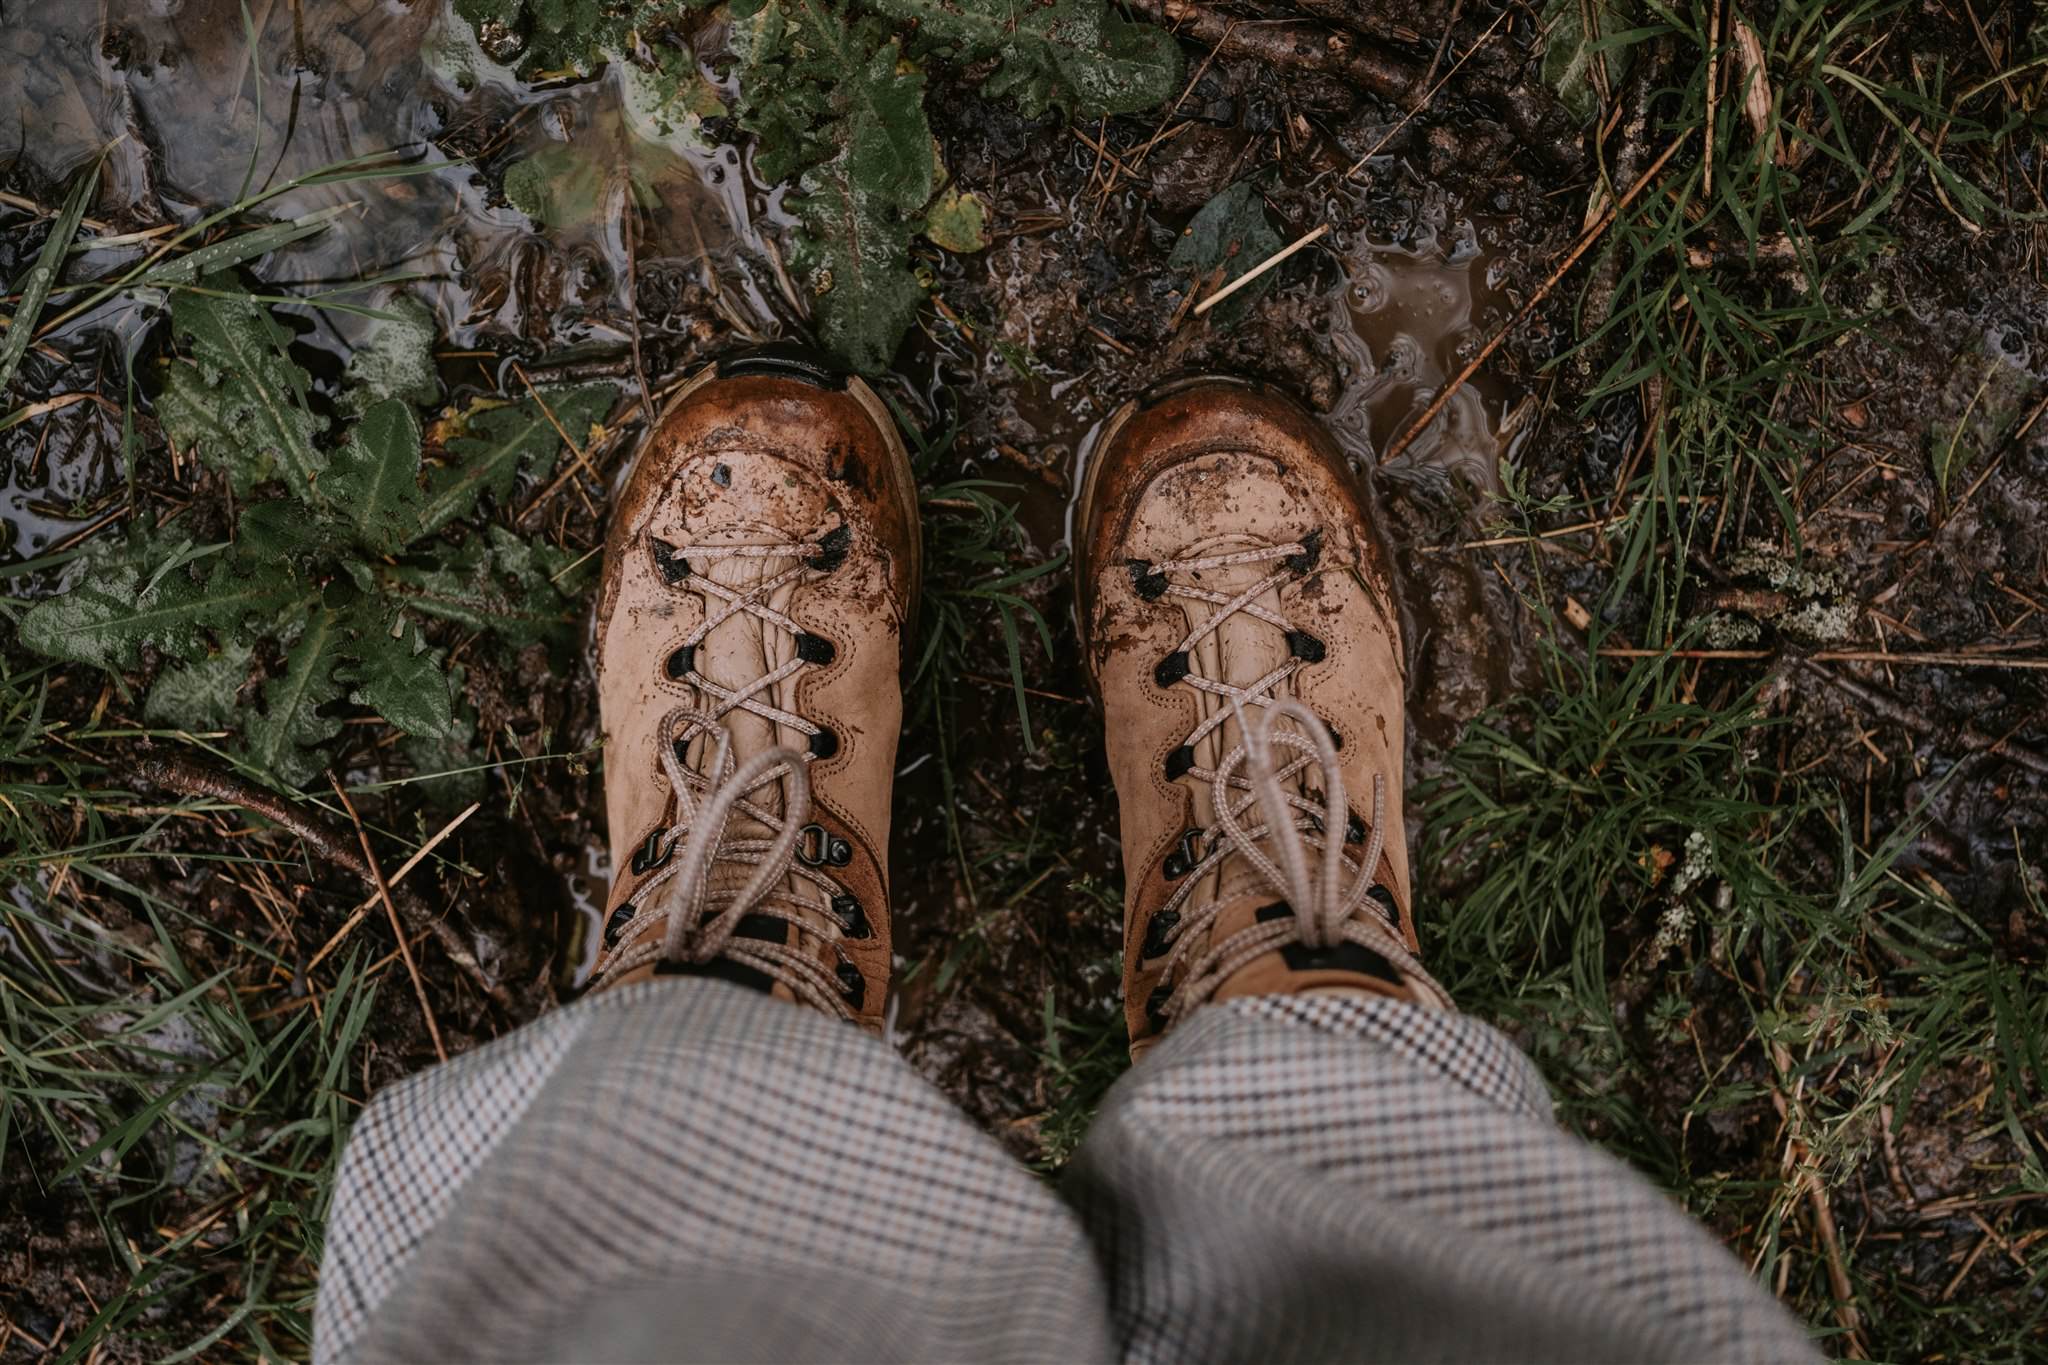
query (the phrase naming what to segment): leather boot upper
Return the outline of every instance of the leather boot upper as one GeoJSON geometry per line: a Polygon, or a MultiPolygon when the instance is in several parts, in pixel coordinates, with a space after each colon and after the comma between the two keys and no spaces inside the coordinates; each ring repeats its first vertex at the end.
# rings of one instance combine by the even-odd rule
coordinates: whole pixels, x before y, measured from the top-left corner
{"type": "MultiPolygon", "coordinates": [[[[1277,945],[1231,964],[1218,993],[1289,991],[1325,985],[1408,994],[1418,972],[1403,823],[1403,663],[1391,584],[1356,477],[1327,433],[1295,404],[1270,391],[1210,380],[1125,409],[1105,430],[1091,455],[1077,525],[1077,589],[1086,660],[1102,700],[1111,770],[1119,797],[1126,880],[1125,994],[1134,1051],[1157,1038],[1176,987],[1165,967],[1177,945],[1181,974],[1208,949],[1256,927],[1277,945]],[[1289,698],[1303,703],[1331,734],[1327,759],[1342,780],[1345,852],[1353,867],[1372,849],[1371,910],[1394,935],[1385,952],[1278,942],[1291,906],[1255,856],[1236,856],[1220,829],[1219,790],[1250,798],[1251,758],[1217,782],[1219,766],[1246,742],[1238,714],[1298,738],[1266,746],[1294,805],[1289,814],[1318,864],[1327,783],[1299,722],[1270,714],[1289,698]],[[1211,911],[1200,943],[1181,944],[1181,926],[1211,911]]],[[[1254,802],[1235,822],[1249,834],[1263,822],[1254,802]]],[[[1249,842],[1270,855],[1271,836],[1249,842]]]]}
{"type": "Polygon", "coordinates": [[[879,1028],[890,969],[887,862],[891,782],[901,718],[900,641],[917,593],[919,544],[914,481],[901,440],[883,405],[856,379],[832,388],[785,374],[704,372],[674,401],[642,448],[615,501],[597,621],[599,698],[605,741],[607,815],[614,868],[600,985],[668,971],[705,972],[805,999],[832,983],[845,1014],[879,1028]],[[687,939],[727,944],[702,960],[658,953],[693,820],[705,817],[721,784],[752,757],[781,749],[788,757],[755,786],[727,795],[719,836],[698,852],[702,875],[687,939]],[[733,898],[778,851],[787,869],[735,917],[733,898]],[[790,820],[794,767],[801,767],[810,810],[800,826],[790,820]]]}

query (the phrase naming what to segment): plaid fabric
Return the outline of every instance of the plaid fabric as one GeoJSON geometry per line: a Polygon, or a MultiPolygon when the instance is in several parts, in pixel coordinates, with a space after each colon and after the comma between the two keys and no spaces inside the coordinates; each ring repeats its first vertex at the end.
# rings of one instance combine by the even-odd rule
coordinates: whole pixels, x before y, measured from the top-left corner
{"type": "Polygon", "coordinates": [[[662,980],[599,995],[378,1096],[352,1137],[336,1195],[316,1312],[316,1360],[425,1359],[980,1360],[1463,1359],[1806,1359],[1805,1334],[1666,1199],[1616,1162],[1554,1129],[1540,1077],[1503,1037],[1475,1021],[1378,999],[1272,998],[1210,1006],[1185,1022],[1117,1087],[1059,1193],[1018,1167],[887,1049],[844,1025],[721,982],[662,980]]]}

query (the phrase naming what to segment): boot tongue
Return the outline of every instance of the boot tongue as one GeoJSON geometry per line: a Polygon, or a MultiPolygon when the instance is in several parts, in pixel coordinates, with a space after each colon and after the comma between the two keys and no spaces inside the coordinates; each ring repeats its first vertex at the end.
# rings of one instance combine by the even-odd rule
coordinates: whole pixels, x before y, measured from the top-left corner
{"type": "MultiPolygon", "coordinates": [[[[1289,645],[1283,629],[1240,609],[1189,649],[1190,670],[1197,675],[1246,689],[1290,659],[1289,645]]],[[[1221,712],[1224,721],[1193,746],[1195,766],[1213,772],[1230,750],[1242,742],[1242,734],[1229,697],[1196,691],[1202,722],[1221,712]]],[[[1264,884],[1242,856],[1226,859],[1196,894],[1197,903],[1259,893],[1264,884]]],[[[1233,597],[1273,573],[1275,561],[1219,567],[1188,575],[1191,584],[1233,597]]],[[[1217,820],[1216,801],[1229,798],[1206,782],[1188,779],[1194,794],[1194,818],[1201,828],[1213,828],[1217,820]]],[[[1224,554],[1255,547],[1251,542],[1231,538],[1190,549],[1183,558],[1224,554]]],[[[1190,630],[1210,618],[1218,608],[1212,603],[1181,600],[1190,630]]],[[[1254,598],[1252,603],[1277,615],[1284,614],[1279,585],[1254,598]]],[[[1241,817],[1241,824],[1255,828],[1264,821],[1255,806],[1241,817]]],[[[1271,691],[1276,699],[1293,695],[1291,678],[1271,691]]],[[[1255,725],[1264,708],[1247,703],[1244,712],[1255,725]]],[[[1298,777],[1292,785],[1297,791],[1304,790],[1298,777]]]]}
{"type": "MultiPolygon", "coordinates": [[[[728,689],[742,690],[755,680],[782,667],[795,656],[795,639],[790,633],[746,611],[739,611],[710,631],[696,649],[695,666],[698,673],[728,689]]],[[[809,739],[805,734],[735,705],[721,720],[731,738],[731,761],[736,768],[752,756],[779,745],[803,753],[809,739]]],[[[786,572],[792,561],[783,557],[733,556],[705,560],[695,571],[734,592],[748,593],[763,580],[786,572]]],[[[754,864],[723,860],[714,862],[709,873],[713,893],[736,891],[753,876],[754,864]]],[[[746,801],[779,817],[788,809],[787,779],[760,785],[746,795],[746,801]]],[[[735,811],[725,830],[728,840],[770,840],[776,832],[746,811],[735,811]]],[[[753,695],[754,699],[779,710],[793,711],[799,673],[753,695]]],[[[718,752],[716,735],[700,735],[688,746],[685,765],[708,774],[718,752]]],[[[773,610],[786,615],[801,579],[795,579],[762,599],[773,610]]],[[[818,894],[792,872],[771,888],[809,901],[818,894]]],[[[723,606],[721,599],[706,594],[707,614],[716,614],[723,606]]],[[[707,709],[716,709],[723,700],[706,694],[698,702],[707,709]]],[[[746,537],[732,536],[729,543],[746,543],[746,537]]],[[[712,537],[702,543],[717,544],[723,537],[712,537]]]]}
{"type": "MultiPolygon", "coordinates": [[[[1319,952],[1291,944],[1260,954],[1224,978],[1211,995],[1212,1001],[1242,996],[1314,993],[1366,995],[1402,999],[1414,999],[1397,968],[1377,954],[1349,943],[1319,952]]],[[[1239,895],[1224,905],[1210,931],[1209,944],[1218,944],[1244,928],[1283,914],[1291,918],[1294,912],[1269,894],[1239,895]]]]}

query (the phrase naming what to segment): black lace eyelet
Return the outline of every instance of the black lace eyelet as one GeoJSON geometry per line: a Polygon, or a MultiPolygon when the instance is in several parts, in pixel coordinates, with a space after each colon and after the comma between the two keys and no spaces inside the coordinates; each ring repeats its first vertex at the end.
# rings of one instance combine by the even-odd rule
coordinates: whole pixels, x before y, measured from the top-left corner
{"type": "Polygon", "coordinates": [[[1148,995],[1145,1005],[1145,1015],[1148,1025],[1156,1032],[1164,1029],[1166,1025],[1165,1008],[1172,995],[1172,989],[1163,983],[1148,995]]]}
{"type": "Polygon", "coordinates": [[[852,939],[865,939],[872,936],[872,928],[858,899],[850,894],[840,894],[831,898],[830,905],[831,912],[841,925],[845,937],[852,939]]]}
{"type": "Polygon", "coordinates": [[[1367,832],[1365,824],[1357,814],[1351,813],[1348,818],[1346,832],[1346,842],[1350,844],[1361,844],[1365,842],[1367,832]]]}
{"type": "Polygon", "coordinates": [[[1326,647],[1323,641],[1311,633],[1300,630],[1290,630],[1285,634],[1291,656],[1311,664],[1322,662],[1326,655],[1326,647]]]}
{"type": "Polygon", "coordinates": [[[657,570],[665,583],[672,586],[689,577],[692,571],[689,561],[678,554],[675,547],[657,538],[650,537],[650,547],[657,570]]]}
{"type": "Polygon", "coordinates": [[[645,875],[665,865],[674,852],[673,842],[664,848],[662,842],[664,830],[656,830],[648,835],[645,841],[635,852],[630,863],[632,873],[637,876],[645,875]]]}
{"type": "Polygon", "coordinates": [[[836,731],[828,727],[821,729],[809,738],[808,749],[814,759],[827,759],[836,754],[840,746],[836,731]]]}
{"type": "Polygon", "coordinates": [[[829,640],[808,632],[797,634],[795,643],[796,655],[802,661],[816,665],[830,665],[836,654],[836,648],[829,640]]]}
{"type": "Polygon", "coordinates": [[[1140,955],[1147,960],[1162,955],[1171,947],[1170,933],[1180,923],[1181,915],[1179,911],[1160,911],[1148,923],[1140,955]]]}
{"type": "Polygon", "coordinates": [[[1387,917],[1399,926],[1399,909],[1391,892],[1385,885],[1376,883],[1368,891],[1367,896],[1381,905],[1386,912],[1387,917]]]}
{"type": "Polygon", "coordinates": [[[1167,855],[1162,864],[1162,872],[1168,880],[1176,880],[1188,874],[1202,860],[1201,839],[1201,830],[1190,828],[1184,831],[1175,849],[1167,855]]]}
{"type": "Polygon", "coordinates": [[[1319,559],[1322,543],[1322,529],[1318,527],[1311,531],[1301,539],[1302,551],[1287,557],[1284,561],[1288,569],[1298,575],[1306,575],[1314,569],[1319,559]]]}
{"type": "Polygon", "coordinates": [[[1164,773],[1168,781],[1177,780],[1193,768],[1195,759],[1194,750],[1189,746],[1183,745],[1169,752],[1164,761],[1164,773]]]}
{"type": "Polygon", "coordinates": [[[694,670],[695,645],[683,645],[671,652],[665,663],[665,672],[670,679],[680,681],[686,679],[694,670]]]}
{"type": "Polygon", "coordinates": [[[796,858],[807,866],[814,867],[826,866],[843,867],[851,863],[853,850],[850,842],[829,832],[820,824],[814,822],[803,827],[800,832],[795,851],[796,858]]]}
{"type": "Polygon", "coordinates": [[[1154,570],[1151,561],[1133,558],[1127,561],[1135,592],[1143,600],[1149,602],[1158,600],[1167,591],[1168,583],[1164,573],[1154,570]]]}
{"type": "Polygon", "coordinates": [[[866,982],[864,975],[852,962],[841,959],[835,970],[843,998],[856,1012],[864,1006],[866,982]]]}
{"type": "Polygon", "coordinates": [[[808,567],[817,572],[826,573],[834,571],[844,562],[850,549],[852,534],[849,525],[842,523],[819,540],[816,553],[806,561],[808,567]]]}
{"type": "Polygon", "coordinates": [[[1167,655],[1155,668],[1154,678],[1156,685],[1163,689],[1173,686],[1190,674],[1191,665],[1188,653],[1184,649],[1167,655]]]}
{"type": "Polygon", "coordinates": [[[606,922],[603,932],[604,946],[608,949],[615,947],[620,936],[626,926],[633,918],[635,911],[631,902],[622,904],[612,911],[606,922]]]}

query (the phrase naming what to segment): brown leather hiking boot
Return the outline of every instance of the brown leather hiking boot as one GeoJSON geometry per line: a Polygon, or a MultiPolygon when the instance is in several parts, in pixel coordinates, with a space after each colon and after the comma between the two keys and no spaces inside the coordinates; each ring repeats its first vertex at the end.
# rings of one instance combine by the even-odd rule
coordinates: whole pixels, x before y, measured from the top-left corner
{"type": "Polygon", "coordinates": [[[1190,382],[1123,407],[1096,440],[1077,511],[1076,585],[1085,656],[1104,707],[1109,759],[1120,803],[1126,894],[1124,994],[1134,1054],[1204,1001],[1232,996],[1336,989],[1393,995],[1447,1008],[1449,1002],[1417,962],[1402,814],[1404,667],[1390,583],[1355,476],[1325,430],[1292,402],[1261,388],[1215,379],[1190,382]]]}
{"type": "Polygon", "coordinates": [[[615,499],[597,621],[600,710],[606,738],[606,795],[614,874],[596,986],[667,974],[716,975],[880,1028],[891,962],[886,873],[891,783],[901,720],[900,637],[917,595],[920,549],[914,476],[892,418],[866,384],[834,375],[796,350],[767,350],[724,362],[697,375],[668,406],[615,499]]]}

